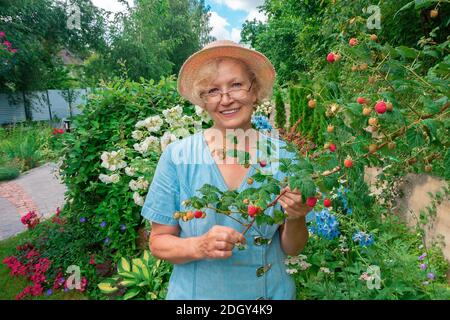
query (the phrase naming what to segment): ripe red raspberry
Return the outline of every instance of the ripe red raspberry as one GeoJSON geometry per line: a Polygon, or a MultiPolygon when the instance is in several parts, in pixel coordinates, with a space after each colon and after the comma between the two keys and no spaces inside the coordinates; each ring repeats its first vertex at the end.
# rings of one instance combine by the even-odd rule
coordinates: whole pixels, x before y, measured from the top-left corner
{"type": "Polygon", "coordinates": [[[357,99],[357,103],[362,104],[366,104],[367,102],[365,98],[363,97],[358,97],[357,99]]]}
{"type": "Polygon", "coordinates": [[[327,198],[325,199],[324,200],[324,206],[326,207],[330,207],[332,204],[331,200],[327,198]]]}
{"type": "Polygon", "coordinates": [[[313,207],[315,206],[317,202],[317,198],[315,197],[308,197],[306,203],[309,207],[313,207]]]}
{"type": "Polygon", "coordinates": [[[375,110],[378,114],[382,114],[386,112],[387,108],[387,106],[385,102],[383,101],[378,101],[375,106],[375,110]]]}
{"type": "Polygon", "coordinates": [[[344,162],[344,166],[347,168],[351,168],[353,165],[353,161],[350,159],[345,159],[344,162]]]}
{"type": "Polygon", "coordinates": [[[259,206],[254,206],[250,205],[248,207],[248,212],[249,216],[253,218],[255,216],[261,212],[261,208],[257,207],[259,206]]]}
{"type": "Polygon", "coordinates": [[[265,167],[267,164],[265,160],[261,160],[259,163],[261,167],[265,167]]]}
{"type": "Polygon", "coordinates": [[[334,63],[335,61],[335,54],[331,52],[331,54],[330,52],[327,56],[327,61],[330,63],[334,63]]]}
{"type": "Polygon", "coordinates": [[[329,147],[329,149],[331,152],[335,152],[336,150],[336,145],[332,143],[331,143],[329,147]]]}
{"type": "Polygon", "coordinates": [[[353,47],[354,46],[355,46],[359,43],[357,39],[355,38],[351,38],[349,41],[349,45],[353,47]]]}
{"type": "Polygon", "coordinates": [[[194,217],[198,219],[201,218],[202,218],[203,214],[203,212],[199,210],[198,210],[194,212],[194,217]]]}

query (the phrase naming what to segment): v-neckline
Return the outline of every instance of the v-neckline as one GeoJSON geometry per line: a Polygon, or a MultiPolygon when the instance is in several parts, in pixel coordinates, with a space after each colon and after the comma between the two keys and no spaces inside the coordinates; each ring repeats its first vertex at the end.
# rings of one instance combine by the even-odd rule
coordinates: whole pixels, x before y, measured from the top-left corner
{"type": "MultiPolygon", "coordinates": [[[[223,187],[225,188],[225,190],[230,192],[234,191],[238,192],[241,191],[245,184],[247,183],[248,177],[252,175],[254,171],[254,166],[250,165],[240,185],[237,189],[230,189],[225,180],[217,164],[215,159],[212,157],[211,152],[212,152],[206,141],[206,139],[204,135],[204,131],[203,129],[200,133],[203,144],[204,147],[207,148],[208,152],[208,156],[212,162],[213,169],[221,182],[223,187]]],[[[256,156],[258,156],[258,149],[256,152],[256,156]]]]}

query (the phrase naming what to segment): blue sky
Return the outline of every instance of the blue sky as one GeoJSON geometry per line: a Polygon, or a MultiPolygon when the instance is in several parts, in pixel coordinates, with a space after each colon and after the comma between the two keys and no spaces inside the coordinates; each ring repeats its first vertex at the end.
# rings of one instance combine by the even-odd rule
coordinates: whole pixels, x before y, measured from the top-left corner
{"type": "MultiPolygon", "coordinates": [[[[258,20],[265,21],[265,17],[263,14],[259,13],[256,7],[264,3],[264,0],[205,0],[205,3],[211,7],[211,11],[210,24],[212,28],[211,35],[215,37],[219,40],[226,39],[239,42],[243,22],[247,19],[251,20],[255,18],[258,20]]],[[[113,12],[121,11],[125,9],[117,0],[91,0],[97,6],[113,12]]],[[[127,0],[131,6],[134,0],[127,0]]]]}

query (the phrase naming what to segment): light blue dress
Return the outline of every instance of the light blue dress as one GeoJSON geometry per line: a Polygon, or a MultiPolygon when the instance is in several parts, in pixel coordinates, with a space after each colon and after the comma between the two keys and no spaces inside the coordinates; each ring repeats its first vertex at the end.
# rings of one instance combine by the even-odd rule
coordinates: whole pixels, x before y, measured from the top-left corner
{"type": "MultiPolygon", "coordinates": [[[[292,277],[287,273],[284,261],[286,257],[280,245],[279,225],[255,226],[246,232],[247,249],[243,250],[234,249],[232,257],[225,259],[209,259],[174,265],[173,271],[169,283],[167,299],[239,300],[270,299],[295,299],[296,288],[292,277]]],[[[181,238],[202,236],[215,225],[228,226],[242,233],[245,227],[223,214],[218,214],[210,209],[206,209],[206,218],[184,222],[173,218],[173,212],[187,210],[182,201],[199,194],[196,190],[200,189],[204,184],[211,184],[223,191],[229,190],[211,154],[202,131],[183,139],[173,142],[165,149],[160,158],[141,213],[144,218],[156,223],[168,225],[179,225],[181,238]]],[[[255,173],[255,165],[252,165],[237,191],[241,191],[251,187],[258,188],[259,184],[256,180],[251,186],[247,185],[247,178],[255,173]]],[[[272,172],[277,180],[285,179],[283,173],[277,169],[278,163],[271,161],[264,169],[272,172]]],[[[291,156],[285,149],[279,148],[280,157],[285,158],[291,156]]],[[[272,214],[274,209],[282,209],[278,203],[265,212],[272,214]]],[[[263,137],[284,145],[286,142],[267,136],[263,137]]]]}

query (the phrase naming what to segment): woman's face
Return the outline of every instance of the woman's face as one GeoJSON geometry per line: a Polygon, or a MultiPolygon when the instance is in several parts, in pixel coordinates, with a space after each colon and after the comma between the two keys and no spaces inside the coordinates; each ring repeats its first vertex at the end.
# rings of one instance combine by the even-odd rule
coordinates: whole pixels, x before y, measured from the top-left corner
{"type": "MultiPolygon", "coordinates": [[[[216,103],[206,103],[202,106],[207,111],[214,122],[214,127],[221,130],[241,128],[245,130],[251,128],[251,118],[253,111],[253,106],[256,101],[256,95],[253,90],[254,82],[252,88],[243,99],[239,100],[234,99],[227,94],[223,94],[221,100],[216,103]],[[233,110],[237,112],[225,114],[223,113],[233,110]]],[[[244,66],[237,62],[229,59],[225,59],[218,64],[217,77],[212,81],[211,85],[204,89],[203,92],[207,93],[219,90],[223,92],[227,92],[231,89],[238,88],[248,89],[251,84],[251,80],[244,66]]]]}

